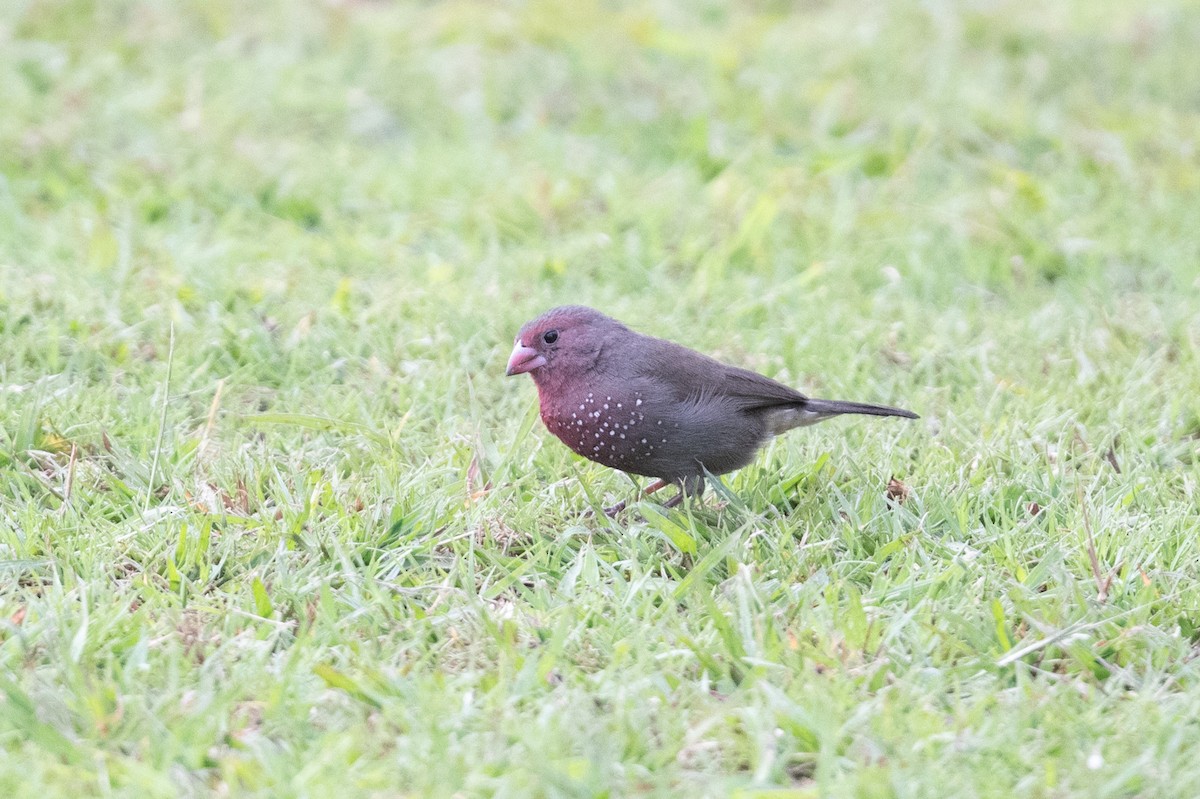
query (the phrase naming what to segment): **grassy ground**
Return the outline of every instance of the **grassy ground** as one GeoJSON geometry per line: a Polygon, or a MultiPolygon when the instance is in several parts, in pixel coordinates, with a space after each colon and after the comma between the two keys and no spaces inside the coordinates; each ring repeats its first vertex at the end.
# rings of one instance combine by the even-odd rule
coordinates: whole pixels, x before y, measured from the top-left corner
{"type": "Polygon", "coordinates": [[[1189,2],[583,2],[467,3],[9,0],[0,9],[0,791],[7,796],[727,795],[773,797],[1192,797],[1200,795],[1200,523],[1200,8],[1189,2]],[[599,520],[576,512],[633,495],[628,479],[574,458],[537,422],[531,383],[501,376],[514,332],[528,316],[574,300],[824,396],[903,404],[923,420],[841,420],[779,440],[702,506],[599,520]],[[885,496],[892,476],[909,488],[902,506],[885,496]]]}

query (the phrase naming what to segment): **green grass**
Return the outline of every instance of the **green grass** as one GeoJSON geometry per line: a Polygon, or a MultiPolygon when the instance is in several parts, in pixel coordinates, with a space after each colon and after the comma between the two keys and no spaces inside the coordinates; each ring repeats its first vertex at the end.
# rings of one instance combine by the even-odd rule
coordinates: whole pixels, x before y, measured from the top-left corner
{"type": "Polygon", "coordinates": [[[1193,797],[1200,789],[1200,179],[1200,8],[1191,2],[562,2],[237,2],[233,0],[14,0],[0,6],[0,787],[4,796],[521,796],[734,795],[742,797],[1193,797]],[[578,513],[634,494],[626,478],[575,458],[540,426],[531,382],[501,376],[513,335],[523,320],[567,300],[590,303],[632,324],[827,396],[911,406],[922,420],[839,420],[779,440],[705,503],[666,513],[644,504],[615,522],[578,513]],[[884,492],[893,476],[911,489],[899,507],[884,492]]]}

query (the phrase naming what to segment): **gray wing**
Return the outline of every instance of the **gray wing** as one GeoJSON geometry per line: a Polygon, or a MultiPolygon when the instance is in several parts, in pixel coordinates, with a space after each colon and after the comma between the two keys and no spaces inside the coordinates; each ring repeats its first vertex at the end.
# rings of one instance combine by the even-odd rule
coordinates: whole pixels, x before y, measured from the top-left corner
{"type": "Polygon", "coordinates": [[[804,394],[755,372],[727,365],[705,355],[665,340],[643,337],[646,346],[638,350],[647,354],[634,366],[638,377],[662,388],[677,402],[695,402],[704,397],[719,397],[742,412],[805,403],[808,399],[804,394]]]}

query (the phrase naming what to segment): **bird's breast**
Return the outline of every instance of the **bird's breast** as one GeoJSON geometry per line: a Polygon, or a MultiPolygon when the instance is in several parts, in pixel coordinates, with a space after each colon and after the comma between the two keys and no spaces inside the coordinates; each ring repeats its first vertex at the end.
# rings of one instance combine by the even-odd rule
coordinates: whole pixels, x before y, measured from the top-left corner
{"type": "Polygon", "coordinates": [[[650,422],[647,418],[642,397],[636,392],[627,396],[589,390],[568,393],[556,403],[541,403],[541,417],[546,427],[575,452],[589,459],[614,468],[638,472],[640,462],[652,453],[648,448],[650,422]]]}

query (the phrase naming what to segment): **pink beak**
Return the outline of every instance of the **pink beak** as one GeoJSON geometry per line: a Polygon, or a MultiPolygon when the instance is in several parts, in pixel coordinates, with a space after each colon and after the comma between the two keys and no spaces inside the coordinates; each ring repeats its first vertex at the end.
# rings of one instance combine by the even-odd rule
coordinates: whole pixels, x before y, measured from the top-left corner
{"type": "Polygon", "coordinates": [[[526,373],[546,365],[546,359],[533,348],[524,346],[518,338],[508,361],[506,372],[506,376],[511,376],[526,373]]]}

